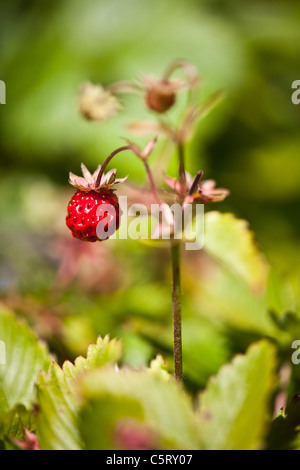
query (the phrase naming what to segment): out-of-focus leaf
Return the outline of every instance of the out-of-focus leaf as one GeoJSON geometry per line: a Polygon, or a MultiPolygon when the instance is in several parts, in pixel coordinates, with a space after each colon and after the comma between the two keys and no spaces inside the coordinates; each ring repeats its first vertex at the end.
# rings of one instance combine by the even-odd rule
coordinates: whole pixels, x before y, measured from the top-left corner
{"type": "Polygon", "coordinates": [[[1,342],[0,379],[0,437],[20,437],[23,432],[23,425],[30,428],[33,420],[33,416],[31,416],[29,411],[35,399],[35,391],[34,386],[41,369],[47,368],[50,362],[50,357],[45,345],[39,342],[35,336],[24,323],[18,322],[13,314],[7,311],[1,310],[0,315],[0,338],[1,342]]]}
{"type": "Polygon", "coordinates": [[[270,310],[276,312],[280,315],[284,312],[289,311],[296,311],[296,304],[295,295],[290,279],[283,278],[278,276],[277,273],[273,270],[269,272],[267,291],[267,296],[268,306],[270,310]]]}
{"type": "Polygon", "coordinates": [[[35,420],[36,417],[32,409],[28,409],[23,405],[15,405],[12,409],[4,413],[0,413],[0,439],[4,440],[6,446],[11,438],[22,438],[24,434],[24,429],[35,430],[36,425],[35,420]]]}
{"type": "MultiPolygon", "coordinates": [[[[183,318],[182,322],[183,340],[183,372],[185,379],[194,383],[199,387],[205,385],[210,375],[216,373],[220,366],[229,359],[230,355],[229,347],[221,329],[210,323],[206,319],[200,318],[183,318]]],[[[169,351],[168,362],[173,363],[173,339],[171,325],[163,326],[157,323],[141,321],[135,321],[134,324],[137,331],[154,344],[165,351],[169,351]]]]}
{"type": "Polygon", "coordinates": [[[209,382],[206,391],[200,396],[199,423],[200,431],[204,448],[218,450],[253,450],[261,447],[265,436],[270,402],[275,383],[274,369],[275,365],[275,351],[273,346],[265,340],[252,345],[248,350],[246,355],[239,355],[234,358],[231,364],[223,366],[217,376],[212,378],[209,382]]]}
{"type": "Polygon", "coordinates": [[[270,316],[280,331],[288,333],[290,338],[293,340],[300,338],[300,317],[296,312],[292,312],[288,311],[278,317],[273,311],[271,311],[270,316]]]}
{"type": "Polygon", "coordinates": [[[81,414],[81,432],[87,449],[102,449],[115,449],[114,433],[118,426],[120,420],[129,420],[134,419],[145,426],[156,435],[158,442],[158,448],[177,449],[192,449],[199,448],[199,442],[195,420],[190,399],[173,379],[166,381],[160,377],[140,371],[103,369],[89,372],[82,377],[80,389],[84,399],[84,404],[81,414]],[[108,414],[107,409],[107,402],[118,405],[119,413],[108,414]],[[130,399],[133,406],[127,407],[130,399]]]}
{"type": "MultiPolygon", "coordinates": [[[[274,338],[284,347],[290,347],[291,340],[296,338],[291,328],[284,328],[282,322],[287,310],[292,309],[295,305],[292,290],[288,283],[278,280],[270,270],[266,285],[266,289],[262,292],[254,292],[248,284],[239,276],[223,264],[217,263],[203,252],[198,257],[194,257],[194,271],[184,270],[184,278],[185,284],[194,297],[193,302],[197,306],[199,313],[211,320],[221,321],[225,325],[231,329],[242,332],[246,335],[266,336],[274,338]]],[[[297,322],[297,315],[294,315],[295,327],[297,322]]]]}
{"type": "Polygon", "coordinates": [[[82,449],[83,445],[78,430],[78,409],[80,404],[80,400],[76,392],[76,388],[75,384],[77,376],[84,371],[94,368],[98,368],[110,363],[116,363],[120,357],[121,353],[121,347],[119,342],[115,340],[109,341],[108,337],[103,338],[98,338],[97,343],[89,346],[86,359],[80,356],[75,360],[75,365],[68,361],[64,363],[62,369],[54,362],[50,365],[48,373],[42,372],[38,380],[37,391],[39,411],[37,423],[38,435],[42,449],[47,450],[73,450],[82,449]]]}
{"type": "Polygon", "coordinates": [[[195,290],[195,297],[199,310],[210,317],[220,320],[225,324],[239,330],[273,336],[280,339],[280,341],[285,341],[286,337],[276,326],[272,321],[268,313],[268,305],[267,298],[265,293],[255,295],[240,277],[234,275],[223,266],[216,269],[211,268],[208,274],[195,281],[198,281],[198,291],[195,290]]]}
{"type": "Polygon", "coordinates": [[[298,393],[292,397],[287,406],[285,411],[281,410],[272,423],[267,442],[267,450],[300,450],[300,436],[299,432],[300,420],[300,397],[298,393]]]}
{"type": "Polygon", "coordinates": [[[38,385],[38,399],[39,413],[37,423],[37,432],[42,450],[78,450],[82,449],[82,443],[78,434],[77,427],[77,409],[79,405],[79,400],[74,390],[72,380],[68,369],[62,371],[56,363],[52,363],[49,369],[48,374],[42,373],[39,378],[38,385]]]}
{"type": "MultiPolygon", "coordinates": [[[[128,394],[127,396],[119,395],[113,395],[109,393],[96,400],[89,401],[87,407],[84,407],[81,419],[82,426],[81,431],[83,438],[84,445],[87,450],[109,450],[116,449],[120,450],[119,444],[120,438],[118,435],[118,428],[132,422],[136,425],[144,425],[144,415],[143,410],[139,402],[133,398],[128,394]]],[[[126,447],[125,442],[121,444],[122,448],[126,447]]]]}
{"type": "Polygon", "coordinates": [[[149,370],[148,371],[149,374],[155,376],[159,377],[164,380],[168,381],[171,377],[168,371],[167,365],[161,355],[158,355],[156,358],[151,361],[149,370]]]}
{"type": "Polygon", "coordinates": [[[251,287],[255,291],[259,291],[263,289],[267,280],[268,268],[265,260],[254,243],[253,234],[248,228],[246,221],[238,219],[231,213],[222,214],[216,211],[213,211],[206,214],[205,219],[205,238],[204,249],[210,254],[224,264],[234,272],[243,278],[251,287]]]}

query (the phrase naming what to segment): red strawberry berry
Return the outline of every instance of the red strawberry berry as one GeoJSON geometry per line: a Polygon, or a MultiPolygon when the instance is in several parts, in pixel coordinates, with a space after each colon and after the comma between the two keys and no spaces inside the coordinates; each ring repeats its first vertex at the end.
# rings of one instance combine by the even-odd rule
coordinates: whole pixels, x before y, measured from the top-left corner
{"type": "Polygon", "coordinates": [[[69,182],[78,189],[72,198],[68,205],[68,214],[66,218],[66,224],[71,231],[74,237],[84,241],[94,242],[98,240],[104,240],[108,238],[119,228],[120,220],[120,210],[117,196],[112,188],[113,185],[121,182],[127,179],[116,179],[116,170],[110,170],[106,175],[100,173],[101,168],[100,166],[92,175],[83,164],[81,165],[83,177],[79,177],[71,173],[70,174],[69,182]]]}
{"type": "Polygon", "coordinates": [[[94,242],[100,239],[97,234],[97,227],[99,223],[98,232],[102,229],[103,235],[102,240],[108,238],[113,232],[119,228],[120,214],[118,199],[112,190],[108,190],[99,192],[93,191],[86,192],[78,190],[72,198],[68,206],[68,214],[66,218],[66,223],[75,238],[85,241],[89,241],[94,242]],[[107,205],[102,212],[97,209],[104,204],[107,205]]]}

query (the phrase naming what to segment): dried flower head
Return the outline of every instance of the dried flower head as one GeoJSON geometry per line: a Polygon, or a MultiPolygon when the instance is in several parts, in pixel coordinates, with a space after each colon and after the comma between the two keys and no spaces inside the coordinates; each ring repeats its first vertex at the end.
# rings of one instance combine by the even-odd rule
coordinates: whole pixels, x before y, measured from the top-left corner
{"type": "Polygon", "coordinates": [[[163,113],[167,111],[175,104],[177,93],[180,91],[196,89],[199,85],[200,81],[196,67],[187,61],[183,60],[176,60],[169,65],[165,71],[162,78],[158,79],[151,77],[142,77],[142,83],[146,91],[146,96],[145,98],[147,106],[151,109],[159,113],[163,113]],[[170,77],[176,69],[182,69],[185,75],[185,79],[171,79],[170,77]]]}
{"type": "Polygon", "coordinates": [[[89,82],[83,85],[80,92],[79,99],[79,109],[82,115],[87,119],[91,121],[103,121],[113,116],[118,113],[121,108],[121,105],[117,99],[110,91],[105,89],[101,86],[93,84],[89,82]]]}
{"type": "Polygon", "coordinates": [[[95,172],[92,175],[82,162],[81,167],[83,177],[77,176],[71,172],[69,175],[69,183],[78,189],[85,191],[98,191],[110,189],[113,185],[124,182],[128,177],[118,179],[116,176],[116,169],[113,169],[102,175],[100,182],[97,181],[101,166],[99,165],[95,172]]]}
{"type": "Polygon", "coordinates": [[[146,90],[146,94],[145,99],[147,106],[152,110],[159,113],[164,113],[170,109],[175,103],[176,99],[176,95],[178,91],[185,89],[185,85],[184,81],[180,80],[157,79],[152,77],[144,77],[142,80],[144,84],[146,90]]]}

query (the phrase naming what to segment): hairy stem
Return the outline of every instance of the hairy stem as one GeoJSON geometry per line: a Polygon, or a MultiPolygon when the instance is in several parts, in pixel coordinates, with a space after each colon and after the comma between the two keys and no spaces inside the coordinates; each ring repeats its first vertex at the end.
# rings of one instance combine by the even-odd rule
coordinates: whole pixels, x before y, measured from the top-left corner
{"type": "MultiPolygon", "coordinates": [[[[181,257],[181,244],[171,244],[172,279],[172,295],[173,317],[173,328],[174,350],[174,372],[175,378],[178,382],[182,382],[183,373],[182,372],[182,338],[181,315],[181,275],[180,271],[181,257]]],[[[179,179],[182,190],[181,200],[183,201],[186,184],[186,180],[184,156],[184,146],[180,141],[178,144],[179,170],[179,179]]]]}
{"type": "Polygon", "coordinates": [[[174,366],[175,378],[178,382],[182,382],[182,343],[181,320],[181,291],[180,268],[180,252],[181,244],[173,244],[171,247],[172,275],[172,292],[173,314],[173,326],[174,348],[174,366]]]}

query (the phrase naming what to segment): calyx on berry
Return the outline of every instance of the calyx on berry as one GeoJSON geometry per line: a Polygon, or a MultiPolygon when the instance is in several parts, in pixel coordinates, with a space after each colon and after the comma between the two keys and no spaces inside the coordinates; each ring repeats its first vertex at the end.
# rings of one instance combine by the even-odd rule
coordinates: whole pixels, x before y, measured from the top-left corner
{"type": "Polygon", "coordinates": [[[77,176],[70,172],[69,177],[69,183],[78,189],[85,191],[101,191],[106,189],[110,189],[113,185],[124,182],[127,178],[127,176],[123,178],[116,178],[116,169],[112,169],[105,174],[103,173],[99,181],[98,177],[101,170],[101,166],[99,165],[95,172],[91,174],[82,162],[81,167],[83,177],[77,176]]]}

